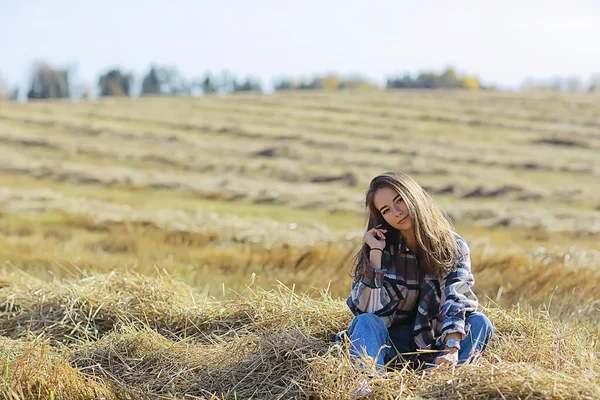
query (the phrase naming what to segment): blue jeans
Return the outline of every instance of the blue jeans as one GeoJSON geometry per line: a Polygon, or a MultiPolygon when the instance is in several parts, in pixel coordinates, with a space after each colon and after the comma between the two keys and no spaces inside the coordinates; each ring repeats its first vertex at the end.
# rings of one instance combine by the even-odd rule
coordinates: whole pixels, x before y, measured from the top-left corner
{"type": "MultiPolygon", "coordinates": [[[[400,353],[409,353],[418,351],[414,342],[413,325],[400,325],[388,329],[380,318],[373,314],[366,313],[357,316],[352,320],[347,334],[352,343],[350,347],[351,355],[359,357],[365,353],[376,361],[376,368],[381,369],[388,362],[397,356],[413,363],[418,362],[433,362],[434,357],[441,353],[429,357],[408,356],[404,356],[400,353]]],[[[465,339],[460,342],[461,348],[458,356],[459,364],[469,363],[476,353],[484,350],[493,333],[493,328],[491,323],[485,315],[479,312],[473,312],[467,317],[465,325],[470,325],[470,329],[465,339]]]]}

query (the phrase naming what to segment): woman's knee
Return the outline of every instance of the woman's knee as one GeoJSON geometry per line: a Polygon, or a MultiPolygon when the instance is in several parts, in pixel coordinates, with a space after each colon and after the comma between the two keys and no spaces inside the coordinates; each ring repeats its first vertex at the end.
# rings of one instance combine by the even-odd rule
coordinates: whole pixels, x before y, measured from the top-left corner
{"type": "Polygon", "coordinates": [[[480,331],[483,331],[486,336],[489,336],[493,334],[494,330],[492,323],[486,315],[480,312],[474,312],[468,317],[467,321],[471,326],[472,329],[475,328],[480,331]]]}
{"type": "Polygon", "coordinates": [[[375,330],[388,330],[384,322],[381,318],[374,314],[370,313],[365,313],[354,317],[349,328],[350,332],[354,331],[358,327],[365,328],[363,327],[368,327],[375,330]]]}

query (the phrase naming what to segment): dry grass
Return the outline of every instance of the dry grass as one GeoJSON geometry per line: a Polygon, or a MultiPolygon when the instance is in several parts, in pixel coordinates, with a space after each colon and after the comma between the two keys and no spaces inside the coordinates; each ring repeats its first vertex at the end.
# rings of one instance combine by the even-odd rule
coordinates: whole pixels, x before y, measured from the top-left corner
{"type": "Polygon", "coordinates": [[[406,91],[378,93],[312,93],[190,98],[105,99],[99,102],[64,102],[4,103],[0,113],[0,354],[4,363],[3,399],[131,399],[348,398],[365,378],[373,391],[366,398],[591,399],[600,398],[600,295],[595,284],[600,280],[600,224],[599,103],[594,96],[406,91]],[[351,256],[362,236],[364,189],[373,175],[388,169],[400,169],[413,175],[440,201],[470,245],[476,291],[497,332],[479,363],[456,371],[414,372],[401,365],[385,374],[372,377],[352,363],[344,346],[330,342],[332,334],[347,327],[352,317],[343,300],[348,293],[351,256]]]}
{"type": "Polygon", "coordinates": [[[600,220],[597,216],[600,166],[596,156],[600,141],[595,129],[600,123],[595,115],[597,104],[595,96],[540,97],[535,95],[436,93],[405,92],[399,93],[327,94],[280,94],[276,96],[231,96],[222,99],[210,96],[196,99],[145,98],[134,101],[111,99],[96,103],[63,104],[59,102],[22,105],[9,104],[0,113],[5,126],[0,135],[5,156],[0,162],[4,174],[19,174],[61,184],[130,188],[192,194],[198,198],[341,212],[355,212],[361,205],[364,187],[372,176],[386,169],[400,168],[416,176],[432,193],[439,194],[457,222],[475,222],[491,226],[506,224],[568,232],[599,232],[600,220]],[[567,136],[579,146],[566,145],[560,138],[567,136]]]}
{"type": "MultiPolygon", "coordinates": [[[[60,398],[181,398],[208,398],[214,395],[225,398],[315,398],[332,399],[349,398],[366,372],[353,365],[344,347],[330,342],[331,335],[347,326],[351,318],[345,304],[324,294],[309,296],[296,293],[283,286],[269,290],[251,287],[233,298],[221,300],[193,295],[193,289],[166,278],[153,283],[143,276],[98,276],[83,281],[57,282],[46,288],[29,288],[29,293],[45,298],[44,290],[53,294],[55,303],[62,313],[48,312],[48,304],[26,305],[27,296],[16,287],[2,289],[3,293],[18,293],[10,309],[1,314],[2,328],[24,324],[29,318],[32,336],[43,332],[46,338],[26,342],[13,339],[25,333],[11,330],[3,346],[8,357],[8,389],[32,399],[36,389],[47,395],[51,390],[60,398]],[[41,311],[34,316],[27,312],[30,307],[41,311]],[[41,318],[47,328],[39,331],[41,318]],[[65,327],[72,329],[67,338],[65,327]]],[[[496,329],[494,339],[478,364],[460,369],[454,375],[441,370],[426,375],[400,367],[387,375],[371,379],[372,393],[368,398],[395,398],[400,395],[413,398],[554,398],[559,399],[578,398],[593,399],[599,395],[600,373],[597,360],[600,355],[598,336],[577,325],[565,325],[549,317],[546,310],[485,308],[496,329]]]]}
{"type": "MultiPolygon", "coordinates": [[[[9,261],[1,276],[14,277],[15,269],[39,276],[87,277],[116,270],[125,270],[155,276],[159,270],[202,289],[208,294],[222,293],[222,284],[241,290],[254,274],[263,286],[279,281],[303,291],[315,287],[328,287],[334,296],[345,296],[348,290],[351,258],[360,240],[361,231],[333,231],[311,224],[287,224],[265,219],[163,209],[158,213],[100,201],[87,201],[57,196],[51,192],[40,192],[36,196],[22,197],[23,192],[14,192],[16,209],[0,223],[0,254],[9,261]],[[55,212],[26,218],[20,217],[22,211],[37,208],[55,212]]],[[[521,303],[537,306],[556,296],[561,302],[551,302],[552,314],[561,318],[576,315],[591,326],[598,325],[599,296],[594,283],[599,279],[600,251],[592,249],[564,247],[552,249],[516,249],[514,242],[510,250],[486,241],[471,240],[470,235],[461,232],[471,243],[473,268],[476,275],[477,293],[484,299],[488,297],[502,305],[521,303]]],[[[533,246],[548,240],[548,234],[537,233],[542,239],[533,236],[533,246]]]]}
{"type": "Polygon", "coordinates": [[[37,339],[26,342],[17,341],[1,338],[3,369],[2,395],[4,399],[11,400],[46,399],[71,399],[78,400],[101,399],[111,400],[129,398],[121,394],[117,394],[106,384],[92,375],[83,373],[76,366],[69,362],[64,353],[51,347],[44,341],[37,339]]]}

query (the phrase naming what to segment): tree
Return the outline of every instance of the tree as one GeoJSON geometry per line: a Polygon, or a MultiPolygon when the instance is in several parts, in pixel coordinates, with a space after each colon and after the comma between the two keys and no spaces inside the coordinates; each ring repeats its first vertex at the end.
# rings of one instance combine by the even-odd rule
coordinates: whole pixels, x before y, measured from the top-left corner
{"type": "Polygon", "coordinates": [[[222,70],[220,74],[216,79],[218,83],[217,87],[219,92],[226,93],[230,93],[234,91],[237,84],[237,79],[234,74],[233,74],[227,70],[222,70]]]}
{"type": "Polygon", "coordinates": [[[70,93],[69,90],[69,72],[66,70],[58,70],[54,69],[45,63],[38,63],[34,68],[31,81],[30,89],[27,95],[28,99],[68,98],[70,93]]]}
{"type": "Polygon", "coordinates": [[[479,82],[476,78],[472,77],[464,77],[461,82],[461,86],[466,89],[474,91],[476,91],[480,90],[480,86],[479,82]]]}
{"type": "Polygon", "coordinates": [[[448,66],[441,75],[437,77],[435,87],[446,88],[461,88],[461,79],[459,79],[454,69],[448,66]]]}
{"type": "Polygon", "coordinates": [[[389,88],[414,88],[416,87],[416,83],[411,77],[409,74],[405,74],[402,78],[388,78],[387,80],[386,87],[389,88]]]}
{"type": "Polygon", "coordinates": [[[299,83],[289,78],[280,78],[273,81],[273,87],[275,91],[292,90],[297,89],[298,84],[299,83]]]}
{"type": "Polygon", "coordinates": [[[210,75],[211,74],[206,74],[205,78],[201,82],[200,86],[202,90],[203,94],[209,94],[217,92],[218,88],[219,88],[218,83],[215,78],[210,75]]]}
{"type": "Polygon", "coordinates": [[[321,88],[320,78],[316,77],[309,82],[302,82],[298,85],[297,89],[302,90],[313,90],[321,88]]]}
{"type": "Polygon", "coordinates": [[[349,89],[359,91],[365,91],[378,90],[379,86],[374,83],[369,81],[368,78],[362,76],[358,74],[350,75],[351,76],[341,78],[341,79],[338,85],[338,89],[349,89]]]}
{"type": "Polygon", "coordinates": [[[416,87],[420,88],[424,88],[431,89],[436,88],[436,82],[437,76],[433,73],[428,72],[424,73],[420,73],[417,78],[416,81],[416,87]]]}
{"type": "Polygon", "coordinates": [[[320,79],[319,80],[319,86],[321,89],[330,90],[334,90],[338,89],[339,86],[341,81],[339,77],[333,74],[330,74],[320,79]]]}
{"type": "Polygon", "coordinates": [[[600,73],[596,73],[591,76],[588,89],[589,92],[595,92],[600,93],[600,73]]]}
{"type": "Polygon", "coordinates": [[[6,86],[3,82],[3,81],[0,76],[0,102],[1,100],[5,100],[9,97],[7,91],[6,86]]]}
{"type": "Polygon", "coordinates": [[[448,66],[441,74],[424,71],[418,74],[417,78],[412,78],[409,74],[405,74],[402,78],[388,78],[386,86],[388,88],[420,88],[431,89],[444,88],[449,89],[464,88],[475,89],[477,90],[481,87],[476,78],[468,77],[462,77],[457,74],[454,68],[448,66]]]}
{"type": "Polygon", "coordinates": [[[150,70],[143,80],[142,85],[142,95],[163,94],[169,94],[173,95],[182,94],[188,94],[192,91],[190,86],[175,67],[164,67],[152,66],[150,70]]]}
{"type": "Polygon", "coordinates": [[[233,92],[240,92],[251,91],[262,92],[262,88],[261,84],[258,80],[251,77],[247,77],[244,81],[240,83],[234,78],[233,85],[233,92]]]}
{"type": "Polygon", "coordinates": [[[378,89],[378,86],[370,82],[364,77],[358,74],[347,77],[341,77],[334,74],[330,74],[323,76],[316,76],[307,81],[298,80],[294,80],[290,78],[281,78],[274,81],[274,91],[289,90],[314,90],[318,89],[329,90],[350,89],[355,90],[369,90],[378,89]]]}
{"type": "Polygon", "coordinates": [[[160,83],[156,69],[153,66],[148,73],[144,78],[142,84],[142,95],[159,94],[160,92],[160,83]]]}
{"type": "Polygon", "coordinates": [[[306,82],[298,79],[286,78],[281,78],[274,80],[273,86],[275,91],[292,90],[309,90],[316,89],[320,88],[319,78],[315,78],[309,82],[306,82]]]}
{"type": "Polygon", "coordinates": [[[99,92],[100,96],[130,96],[133,79],[133,75],[124,73],[118,69],[111,69],[99,78],[98,83],[99,92]]]}

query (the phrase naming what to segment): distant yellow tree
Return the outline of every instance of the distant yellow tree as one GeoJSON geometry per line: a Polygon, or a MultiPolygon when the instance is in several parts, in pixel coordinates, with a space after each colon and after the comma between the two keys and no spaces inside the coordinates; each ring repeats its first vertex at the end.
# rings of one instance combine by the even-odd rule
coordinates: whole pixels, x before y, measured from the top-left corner
{"type": "Polygon", "coordinates": [[[328,75],[321,79],[320,83],[320,87],[323,89],[328,90],[334,90],[338,89],[340,82],[340,78],[335,75],[328,75]]]}
{"type": "Polygon", "coordinates": [[[363,92],[368,91],[375,91],[380,89],[379,86],[376,85],[371,83],[365,82],[357,86],[355,90],[363,92]]]}
{"type": "Polygon", "coordinates": [[[359,91],[369,91],[378,90],[379,88],[377,85],[371,82],[364,78],[356,77],[354,78],[350,78],[341,80],[338,86],[341,89],[349,89],[359,91]]]}
{"type": "Polygon", "coordinates": [[[480,86],[478,81],[476,78],[472,77],[464,77],[461,82],[461,86],[466,89],[476,91],[480,90],[480,86]]]}

